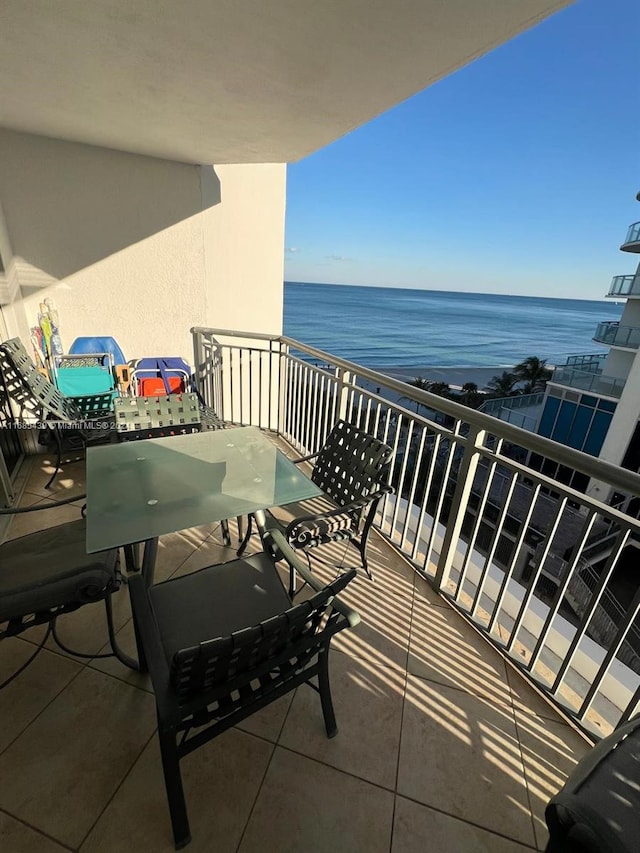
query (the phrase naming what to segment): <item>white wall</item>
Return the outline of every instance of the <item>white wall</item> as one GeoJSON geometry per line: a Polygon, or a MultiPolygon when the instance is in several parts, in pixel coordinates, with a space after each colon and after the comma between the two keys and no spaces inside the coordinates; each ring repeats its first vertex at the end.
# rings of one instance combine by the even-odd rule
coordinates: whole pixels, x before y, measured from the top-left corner
{"type": "Polygon", "coordinates": [[[19,298],[4,313],[10,335],[19,334],[28,344],[28,329],[37,323],[38,305],[46,295],[54,299],[60,315],[62,340],[67,349],[76,336],[112,335],[129,358],[157,355],[180,355],[192,362],[190,327],[197,325],[280,333],[282,324],[284,225],[286,167],[282,164],[195,166],[35,136],[0,130],[0,195],[20,290],[19,298]]]}

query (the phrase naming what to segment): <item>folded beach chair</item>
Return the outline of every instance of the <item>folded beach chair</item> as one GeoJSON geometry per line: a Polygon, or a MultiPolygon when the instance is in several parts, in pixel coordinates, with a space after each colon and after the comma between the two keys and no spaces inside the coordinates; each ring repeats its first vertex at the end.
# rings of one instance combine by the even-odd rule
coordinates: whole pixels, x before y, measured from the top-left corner
{"type": "Polygon", "coordinates": [[[134,392],[137,396],[146,396],[169,395],[189,390],[191,383],[191,367],[180,357],[155,357],[137,359],[129,363],[132,385],[134,392]]]}

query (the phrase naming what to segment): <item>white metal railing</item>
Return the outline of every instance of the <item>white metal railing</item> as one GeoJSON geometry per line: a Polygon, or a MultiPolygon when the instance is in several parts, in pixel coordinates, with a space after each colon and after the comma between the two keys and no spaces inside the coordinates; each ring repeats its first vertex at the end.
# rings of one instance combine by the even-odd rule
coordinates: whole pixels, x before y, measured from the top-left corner
{"type": "Polygon", "coordinates": [[[640,673],[620,658],[640,613],[640,588],[624,606],[609,643],[598,642],[594,628],[601,601],[630,542],[640,537],[640,521],[620,509],[620,496],[640,495],[640,476],[482,413],[282,336],[199,328],[192,330],[197,381],[204,398],[226,420],[277,431],[302,453],[316,452],[338,418],[347,418],[394,447],[390,476],[395,492],[382,501],[376,520],[377,529],[453,604],[582,728],[598,738],[637,711],[640,705],[640,673]],[[605,557],[591,566],[598,577],[588,601],[581,601],[581,613],[566,619],[569,584],[588,559],[590,543],[605,529],[611,541],[605,557]],[[592,484],[592,495],[566,485],[572,470],[592,484]],[[553,583],[544,569],[561,559],[566,570],[553,583]],[[559,472],[557,480],[544,473],[552,468],[559,472]],[[615,491],[616,507],[606,503],[615,491]]]}

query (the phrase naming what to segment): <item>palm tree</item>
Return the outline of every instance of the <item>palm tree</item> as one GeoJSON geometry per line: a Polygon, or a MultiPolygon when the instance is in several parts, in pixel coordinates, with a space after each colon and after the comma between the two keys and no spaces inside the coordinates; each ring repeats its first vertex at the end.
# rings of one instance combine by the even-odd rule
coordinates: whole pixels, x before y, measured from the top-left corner
{"type": "Polygon", "coordinates": [[[440,381],[436,381],[429,383],[428,391],[437,395],[445,397],[448,397],[450,393],[450,387],[448,383],[440,381]]]}
{"type": "MultiPolygon", "coordinates": [[[[407,384],[420,390],[428,391],[432,391],[432,382],[421,377],[417,377],[412,380],[407,382],[407,384]]],[[[423,404],[417,401],[414,401],[416,406],[416,413],[418,413],[420,408],[423,404]]],[[[402,396],[404,397],[399,398],[399,402],[410,399],[410,398],[402,396]]]]}
{"type": "Polygon", "coordinates": [[[514,387],[519,380],[515,374],[504,370],[501,375],[494,375],[484,388],[490,392],[496,397],[505,397],[515,395],[514,387]]]}
{"type": "Polygon", "coordinates": [[[473,382],[466,382],[461,386],[460,400],[463,404],[473,408],[477,408],[483,396],[479,392],[477,384],[473,382]]]}
{"type": "Polygon", "coordinates": [[[546,359],[542,360],[534,355],[525,359],[514,367],[514,373],[518,381],[524,383],[522,393],[529,394],[544,390],[547,382],[551,377],[552,371],[546,365],[546,359]]]}

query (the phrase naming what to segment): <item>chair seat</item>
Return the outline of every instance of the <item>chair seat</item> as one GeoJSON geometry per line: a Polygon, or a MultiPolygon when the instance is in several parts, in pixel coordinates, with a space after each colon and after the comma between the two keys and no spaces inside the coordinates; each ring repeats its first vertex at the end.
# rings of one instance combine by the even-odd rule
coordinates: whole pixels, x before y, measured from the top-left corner
{"type": "Polygon", "coordinates": [[[255,625],[291,607],[291,601],[269,557],[263,552],[245,559],[240,559],[214,566],[158,584],[150,589],[149,594],[157,623],[162,625],[162,640],[167,660],[171,661],[177,651],[220,636],[227,636],[250,625],[255,625]],[[198,602],[200,606],[194,607],[193,602],[198,602]]]}
{"type": "Polygon", "coordinates": [[[569,776],[561,790],[547,805],[545,815],[550,834],[547,853],[559,853],[566,850],[577,853],[631,853],[640,847],[640,718],[634,718],[598,743],[591,752],[584,756],[569,776]]]}
{"type": "Polygon", "coordinates": [[[8,541],[0,546],[0,622],[20,617],[27,613],[41,612],[73,602],[84,603],[103,598],[106,588],[116,586],[117,549],[87,556],[85,542],[86,532],[84,519],[81,519],[8,541]]]}

